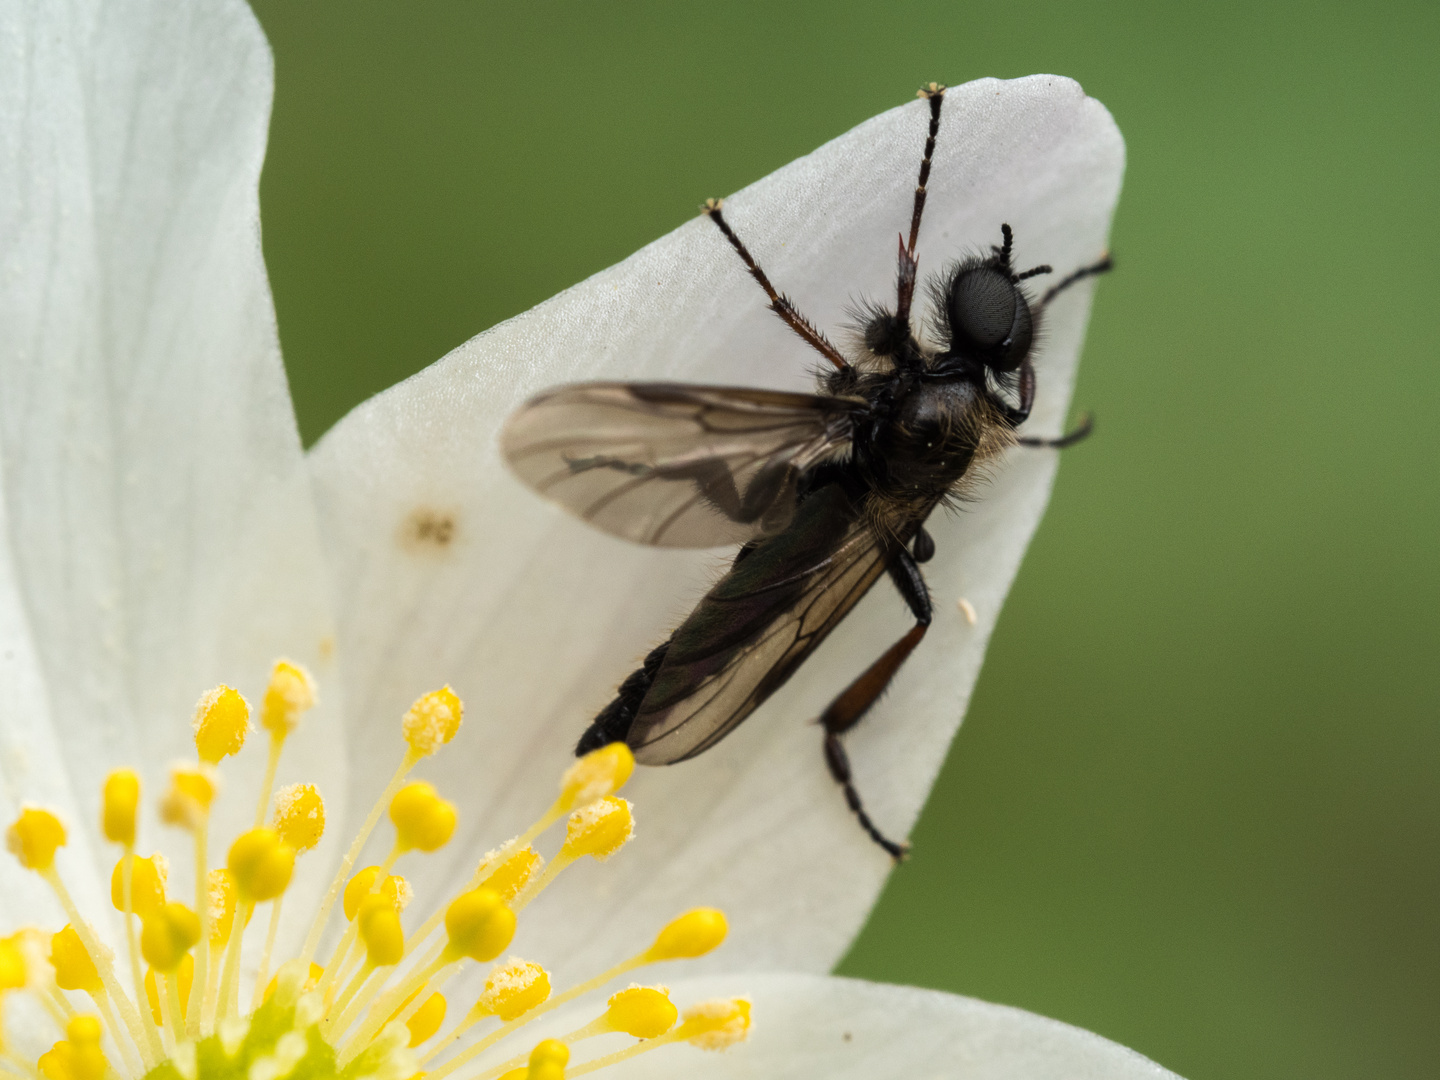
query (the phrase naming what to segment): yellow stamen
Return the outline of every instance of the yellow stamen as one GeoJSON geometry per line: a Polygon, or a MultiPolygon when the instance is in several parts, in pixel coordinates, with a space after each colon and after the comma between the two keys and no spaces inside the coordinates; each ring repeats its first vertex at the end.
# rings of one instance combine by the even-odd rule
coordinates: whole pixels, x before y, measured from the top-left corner
{"type": "Polygon", "coordinates": [[[528,883],[514,902],[516,910],[522,910],[566,868],[578,858],[588,855],[602,862],[609,858],[634,836],[633,807],[628,801],[614,796],[604,796],[572,812],[567,823],[567,839],[543,873],[528,883]]]}
{"type": "Polygon", "coordinates": [[[193,832],[205,826],[211,805],[218,792],[218,778],[210,766],[202,764],[196,766],[180,765],[171,768],[171,784],[160,804],[161,817],[164,822],[193,832]]]}
{"type": "Polygon", "coordinates": [[[169,902],[143,920],[141,936],[141,953],[151,967],[162,973],[173,972],[188,952],[201,938],[200,919],[189,907],[177,902],[169,902]]]}
{"type": "Polygon", "coordinates": [[[194,737],[198,755],[201,761],[213,766],[219,763],[223,758],[237,753],[242,748],[249,729],[249,705],[239,692],[227,686],[221,685],[207,692],[197,703],[193,721],[194,737]]]}
{"type": "MultiPolygon", "coordinates": [[[[178,983],[180,998],[180,1013],[182,1020],[188,1008],[187,999],[194,978],[195,966],[193,955],[187,953],[182,959],[174,972],[167,976],[178,983]]],[[[156,972],[154,968],[147,968],[144,980],[145,995],[149,1005],[152,1017],[157,1025],[162,1025],[161,1004],[156,972]]]]}
{"type": "Polygon", "coordinates": [[[365,897],[360,904],[356,919],[359,937],[365,947],[368,964],[377,967],[390,966],[399,962],[404,952],[404,937],[396,904],[391,899],[379,894],[372,894],[365,897]]]}
{"type": "Polygon", "coordinates": [[[424,756],[432,755],[444,744],[452,740],[460,727],[463,716],[463,703],[448,685],[439,690],[427,693],[413,703],[402,720],[403,736],[412,749],[424,756]]]}
{"type": "Polygon", "coordinates": [[[120,769],[110,772],[104,784],[102,798],[102,829],[107,840],[128,847],[135,843],[137,812],[141,790],[139,778],[131,769],[120,769]]]}
{"type": "Polygon", "coordinates": [[[492,889],[476,888],[461,895],[446,908],[445,925],[448,937],[445,955],[450,960],[466,957],[481,962],[492,960],[510,944],[516,928],[516,915],[492,889]]]}
{"type": "Polygon", "coordinates": [[[462,1053],[429,1076],[428,1080],[439,1080],[480,1054],[531,1019],[530,1013],[545,1003],[551,994],[551,984],[548,972],[540,965],[512,958],[503,964],[495,967],[488,974],[484,990],[474,1006],[445,1039],[420,1058],[422,1066],[452,1045],[480,1020],[493,1015],[502,1020],[502,1026],[470,1046],[462,1053]]]}
{"type": "Polygon", "coordinates": [[[58,817],[49,811],[33,807],[25,807],[6,833],[6,840],[9,851],[28,869],[43,871],[52,868],[56,850],[67,843],[66,829],[58,817]]]}
{"type": "Polygon", "coordinates": [[[274,827],[284,841],[300,853],[312,850],[323,836],[325,825],[325,809],[323,800],[314,784],[297,784],[281,789],[275,797],[274,827]]]}
{"type": "Polygon", "coordinates": [[[130,853],[118,861],[112,873],[111,884],[112,905],[123,914],[127,909],[125,898],[125,876],[128,868],[130,897],[128,910],[143,918],[156,912],[166,901],[165,887],[168,868],[163,856],[156,854],[149,857],[140,857],[130,853]]]}
{"type": "Polygon", "coordinates": [[[313,960],[322,933],[336,899],[345,883],[355,862],[381,816],[415,764],[450,739],[458,728],[463,709],[458,697],[447,687],[418,699],[406,714],[402,726],[409,747],[395,773],[375,803],[341,863],[307,935],[301,956],[306,962],[313,960]]]}
{"type": "Polygon", "coordinates": [[[443,1023],[447,1009],[447,1001],[443,994],[437,993],[431,994],[405,1023],[412,1035],[408,1046],[415,1048],[434,1036],[443,1023]]]}
{"type": "Polygon", "coordinates": [[[318,696],[312,675],[301,665],[281,658],[275,662],[262,704],[261,725],[274,736],[284,737],[294,730],[303,714],[315,705],[318,696]]]}
{"type": "Polygon", "coordinates": [[[68,925],[52,936],[50,957],[57,985],[62,989],[95,993],[103,990],[103,983],[93,961],[73,926],[68,925]]]}
{"type": "Polygon", "coordinates": [[[396,848],[400,852],[416,849],[427,852],[435,851],[450,839],[458,820],[456,807],[440,797],[433,786],[424,782],[414,782],[403,787],[391,800],[389,814],[397,833],[396,848]]]}
{"type": "Polygon", "coordinates": [[[713,908],[698,908],[680,915],[662,928],[654,943],[645,954],[648,962],[676,959],[693,959],[704,955],[721,945],[728,934],[728,923],[723,912],[713,908]]]}
{"type": "Polygon", "coordinates": [[[562,777],[561,792],[558,802],[564,804],[564,812],[578,808],[596,800],[614,794],[623,786],[633,772],[635,761],[632,753],[626,744],[617,742],[592,751],[574,763],[562,777]]]}
{"type": "Polygon", "coordinates": [[[66,1027],[67,1039],[56,1042],[51,1050],[40,1057],[38,1064],[41,1073],[49,1080],[102,1080],[109,1065],[100,1046],[103,1031],[99,1019],[88,1015],[79,1015],[70,1020],[66,1027]]]}
{"type": "Polygon", "coordinates": [[[643,1040],[624,1050],[587,1061],[569,1070],[568,1075],[573,1078],[623,1061],[672,1043],[686,1041],[702,1049],[715,1050],[724,1049],[747,1038],[750,1026],[750,1001],[738,998],[705,1002],[685,1010],[683,1022],[669,1032],[653,1039],[643,1040]]]}
{"type": "Polygon", "coordinates": [[[249,830],[232,843],[227,860],[227,866],[233,877],[240,902],[263,902],[281,895],[288,886],[293,872],[296,852],[294,847],[284,842],[275,830],[263,827],[249,830]]]}

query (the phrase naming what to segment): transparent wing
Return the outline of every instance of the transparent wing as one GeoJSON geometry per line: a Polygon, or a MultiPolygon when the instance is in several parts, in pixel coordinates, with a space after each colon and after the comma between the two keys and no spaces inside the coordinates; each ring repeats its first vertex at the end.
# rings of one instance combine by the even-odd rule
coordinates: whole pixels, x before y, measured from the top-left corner
{"type": "Polygon", "coordinates": [[[859,403],[848,399],[752,389],[657,383],[593,383],[559,387],[536,396],[509,417],[501,433],[501,450],[515,473],[535,490],[610,534],[656,546],[694,548],[745,542],[781,533],[793,518],[800,475],[817,461],[843,452],[849,445],[852,413],[859,403]]]}
{"type": "Polygon", "coordinates": [[[830,486],[804,500],[789,531],[746,554],[704,598],[674,634],[664,660],[632,724],[628,740],[640,763],[667,764],[693,757],[714,745],[748,716],[795,671],[870,588],[884,570],[890,549],[837,486],[830,486]]]}

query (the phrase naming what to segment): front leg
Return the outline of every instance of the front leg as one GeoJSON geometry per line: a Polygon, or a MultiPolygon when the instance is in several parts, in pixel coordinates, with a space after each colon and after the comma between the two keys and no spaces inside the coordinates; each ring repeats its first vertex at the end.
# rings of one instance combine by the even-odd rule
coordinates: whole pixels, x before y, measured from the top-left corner
{"type": "Polygon", "coordinates": [[[849,806],[868,835],[896,861],[904,858],[908,845],[892,841],[882,834],[867,815],[855,786],[848,758],[839,737],[857,724],[884,691],[909,655],[924,637],[933,615],[929,592],[915,559],[903,546],[892,554],[888,568],[892,580],[911,609],[917,624],[875,661],[839,695],[821,715],[819,722],[825,731],[824,752],[827,765],[835,781],[841,785],[849,806]]]}

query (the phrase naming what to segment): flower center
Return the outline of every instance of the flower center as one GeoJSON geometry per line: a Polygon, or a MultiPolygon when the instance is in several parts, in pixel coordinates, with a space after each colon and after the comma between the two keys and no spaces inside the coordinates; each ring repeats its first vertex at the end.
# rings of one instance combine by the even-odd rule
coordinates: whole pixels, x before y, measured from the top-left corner
{"type": "Polygon", "coordinates": [[[446,1026],[451,1007],[442,989],[456,974],[475,964],[491,964],[510,946],[520,915],[571,863],[586,856],[604,862],[633,836],[633,805],[616,795],[634,768],[633,756],[622,743],[595,750],[564,772],[556,801],[529,829],[482,857],[466,889],[432,908],[428,917],[407,932],[405,914],[414,897],[407,879],[391,872],[399,859],[438,851],[452,838],[457,811],[431,784],[408,779],[413,767],[452,740],[461,725],[463,706],[449,686],[420,697],[401,720],[405,749],[396,771],[370,811],[316,911],[299,954],[276,963],[275,946],[285,897],[300,858],[318,844],[325,829],[325,801],[311,783],[274,790],[276,769],[287,738],[316,700],[314,682],[302,666],[277,661],[260,713],[269,748],[253,827],[230,842],[223,867],[209,868],[209,826],[222,760],[241,751],[250,732],[250,706],[238,692],[221,685],[200,698],[193,721],[197,761],[175,766],[159,804],[162,821],[189,833],[196,869],[192,904],[171,898],[164,855],[139,856],[136,846],[141,783],[131,770],[112,771],[103,787],[101,830],[122,852],[111,878],[111,898],[124,923],[125,971],[72,901],[58,862],[68,834],[57,814],[27,806],[5,835],[12,854],[49,884],[71,922],[54,934],[28,927],[0,940],[0,997],[21,992],[37,1000],[65,1036],[31,1063],[0,1038],[0,1080],[103,1080],[107,1075],[150,1080],[410,1080],[553,1080],[581,1075],[679,1041],[709,1050],[729,1046],[749,1034],[749,1002],[739,999],[704,1002],[680,1012],[663,986],[631,986],[611,995],[601,1015],[559,1039],[545,1039],[500,1065],[481,1069],[475,1059],[541,1016],[644,965],[703,956],[723,942],[728,924],[720,911],[703,907],[680,915],[662,929],[651,945],[584,982],[556,994],[544,966],[512,957],[491,967],[476,1002],[446,1026]],[[383,863],[354,871],[359,855],[387,812],[396,837],[383,863]],[[269,904],[269,917],[255,923],[265,942],[254,979],[241,978],[242,947],[257,907],[269,904]],[[571,1047],[582,1040],[618,1034],[635,1040],[617,1050],[571,1065],[571,1047]],[[533,843],[564,818],[565,838],[547,864],[533,843]],[[338,906],[345,925],[327,953],[319,949],[338,906]],[[75,1004],[76,995],[87,997],[94,1014],[75,1004]]]}

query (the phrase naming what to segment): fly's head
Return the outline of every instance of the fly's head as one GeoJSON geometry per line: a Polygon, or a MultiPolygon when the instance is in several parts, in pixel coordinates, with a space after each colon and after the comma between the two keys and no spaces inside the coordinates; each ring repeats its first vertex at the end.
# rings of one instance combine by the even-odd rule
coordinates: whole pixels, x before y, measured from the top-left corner
{"type": "Polygon", "coordinates": [[[1002,226],[1003,244],[992,247],[989,257],[968,259],[951,268],[932,289],[943,347],[936,363],[939,370],[967,371],[978,376],[987,370],[1003,382],[1020,368],[1035,342],[1036,314],[1022,282],[1031,277],[1052,271],[1047,264],[1017,274],[1010,264],[1014,236],[1008,224],[1002,226]]]}

